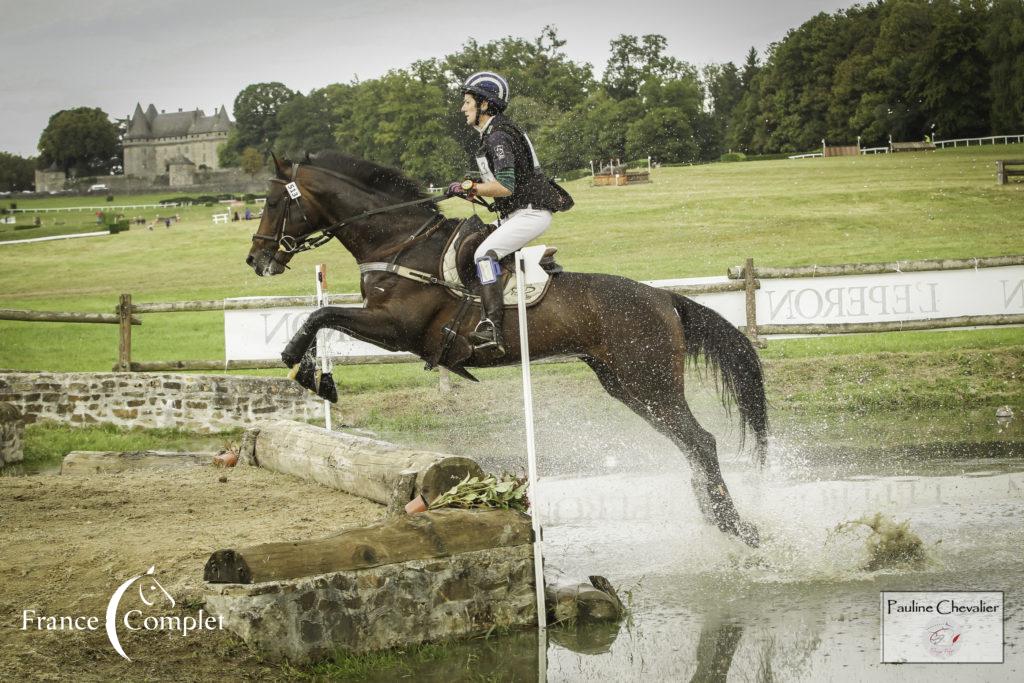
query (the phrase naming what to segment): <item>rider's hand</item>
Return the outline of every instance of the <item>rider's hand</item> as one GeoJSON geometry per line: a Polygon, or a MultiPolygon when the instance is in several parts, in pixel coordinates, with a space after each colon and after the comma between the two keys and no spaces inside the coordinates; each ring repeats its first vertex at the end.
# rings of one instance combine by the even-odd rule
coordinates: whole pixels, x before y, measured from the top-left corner
{"type": "Polygon", "coordinates": [[[447,197],[457,196],[465,198],[473,198],[476,194],[476,183],[473,181],[468,179],[461,181],[455,181],[450,184],[446,193],[447,197]]]}

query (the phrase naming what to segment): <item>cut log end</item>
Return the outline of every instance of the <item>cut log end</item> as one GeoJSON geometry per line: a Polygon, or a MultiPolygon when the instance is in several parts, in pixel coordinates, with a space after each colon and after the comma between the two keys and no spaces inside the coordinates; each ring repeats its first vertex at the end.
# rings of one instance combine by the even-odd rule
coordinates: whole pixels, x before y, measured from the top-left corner
{"type": "Polygon", "coordinates": [[[429,502],[434,500],[460,482],[467,476],[474,477],[483,477],[483,472],[479,464],[469,458],[452,456],[431,464],[422,474],[418,482],[418,493],[423,496],[429,502]]]}
{"type": "Polygon", "coordinates": [[[253,583],[252,572],[242,555],[231,549],[225,549],[214,552],[207,562],[204,569],[204,581],[211,583],[229,583],[248,584],[253,583]]]}

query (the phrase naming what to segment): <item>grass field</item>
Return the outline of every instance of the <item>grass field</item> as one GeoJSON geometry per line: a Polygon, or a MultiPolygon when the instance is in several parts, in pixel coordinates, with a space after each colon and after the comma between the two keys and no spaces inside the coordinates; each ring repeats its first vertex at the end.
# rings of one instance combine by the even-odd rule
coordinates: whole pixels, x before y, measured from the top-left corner
{"type": "MultiPolygon", "coordinates": [[[[763,265],[800,265],[952,257],[974,257],[1024,253],[1024,184],[996,186],[993,159],[1022,155],[1024,145],[952,149],[932,153],[843,158],[767,161],[656,169],[650,185],[592,188],[586,179],[568,184],[578,208],[557,218],[544,240],[560,248],[559,259],[568,270],[608,272],[639,279],[718,275],[750,255],[763,265]]],[[[169,229],[139,229],[109,237],[0,247],[0,307],[111,312],[120,292],[130,292],[136,302],[310,293],[314,262],[327,262],[331,291],[357,291],[358,271],[351,257],[335,244],[296,259],[294,269],[276,278],[257,278],[244,263],[255,221],[213,225],[211,216],[220,206],[177,209],[183,220],[169,229]]],[[[0,368],[78,370],[108,370],[115,360],[117,331],[113,326],[0,322],[0,368]]],[[[145,316],[143,326],[133,329],[134,359],[223,358],[222,317],[218,312],[145,316]]],[[[871,335],[869,341],[804,342],[819,353],[835,353],[851,343],[854,351],[905,343],[907,335],[871,335]]],[[[19,207],[66,205],[73,197],[18,201],[19,207]]],[[[468,215],[470,207],[457,199],[442,205],[450,215],[468,215]]],[[[114,204],[155,201],[173,193],[140,197],[117,197],[114,204]]],[[[939,343],[940,335],[925,335],[919,344],[939,343]]],[[[92,206],[97,198],[78,198],[92,206]]]]}

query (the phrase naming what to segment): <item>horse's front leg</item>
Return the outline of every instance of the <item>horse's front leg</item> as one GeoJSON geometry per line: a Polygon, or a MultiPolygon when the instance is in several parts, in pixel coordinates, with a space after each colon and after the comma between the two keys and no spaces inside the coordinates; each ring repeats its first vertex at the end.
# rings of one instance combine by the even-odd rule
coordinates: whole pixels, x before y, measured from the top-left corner
{"type": "Polygon", "coordinates": [[[329,306],[318,309],[311,314],[288,343],[281,355],[282,360],[287,367],[292,367],[300,361],[320,330],[326,328],[338,330],[357,338],[387,348],[393,348],[397,335],[397,327],[395,319],[388,312],[381,309],[363,308],[349,308],[329,306]]]}

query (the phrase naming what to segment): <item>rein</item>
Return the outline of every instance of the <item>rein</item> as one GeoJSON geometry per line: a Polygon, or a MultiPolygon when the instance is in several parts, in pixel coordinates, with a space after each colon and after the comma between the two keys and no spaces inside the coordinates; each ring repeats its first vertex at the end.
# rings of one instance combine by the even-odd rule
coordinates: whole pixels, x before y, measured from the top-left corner
{"type": "MultiPolygon", "coordinates": [[[[272,177],[269,181],[283,184],[288,194],[288,202],[275,235],[271,236],[255,233],[251,238],[267,241],[277,245],[279,250],[291,255],[320,247],[334,239],[341,229],[355,222],[369,217],[423,204],[436,204],[449,198],[445,194],[404,202],[366,211],[340,220],[324,228],[317,228],[298,238],[285,234],[290,204],[295,202],[306,225],[311,225],[300,199],[303,195],[295,180],[301,164],[295,163],[292,168],[292,181],[272,177]]],[[[399,255],[408,247],[430,236],[444,224],[444,214],[434,213],[408,239],[378,255],[378,259],[392,256],[391,262],[376,261],[358,265],[362,274],[375,271],[390,273],[426,284],[444,286],[464,296],[469,296],[468,289],[458,284],[449,282],[430,274],[400,266],[396,262],[399,255]]],[[[317,170],[350,183],[351,179],[327,169],[311,166],[317,170]]],[[[474,196],[467,200],[493,210],[487,202],[474,196]]]]}
{"type": "MultiPolygon", "coordinates": [[[[436,204],[448,198],[444,194],[437,197],[423,198],[370,210],[342,219],[324,228],[316,228],[299,238],[285,234],[288,213],[287,206],[275,235],[269,236],[253,233],[253,239],[258,239],[274,243],[283,251],[289,254],[294,254],[317,248],[333,240],[341,229],[357,221],[376,215],[390,212],[413,206],[430,203],[436,204]]],[[[302,195],[295,180],[301,164],[293,164],[292,182],[277,178],[270,178],[271,182],[283,184],[288,192],[290,205],[293,201],[298,206],[306,225],[311,224],[300,201],[302,195]]],[[[418,230],[413,239],[419,237],[422,232],[438,216],[431,216],[427,223],[418,230]]],[[[332,173],[327,169],[316,167],[318,171],[324,172],[345,180],[343,175],[332,173]]],[[[410,241],[402,246],[402,248],[409,245],[410,241]]]]}

